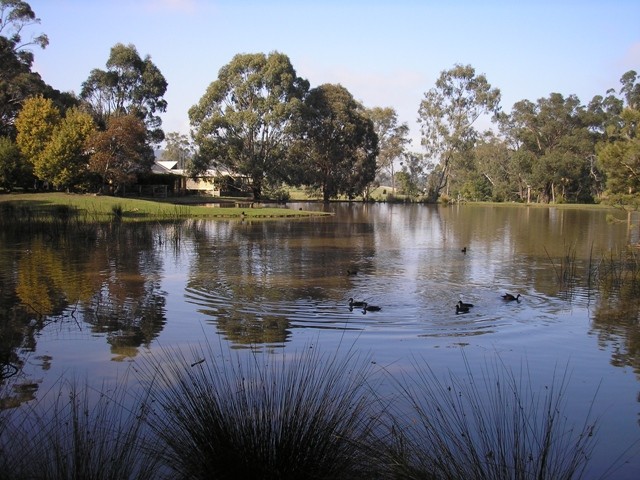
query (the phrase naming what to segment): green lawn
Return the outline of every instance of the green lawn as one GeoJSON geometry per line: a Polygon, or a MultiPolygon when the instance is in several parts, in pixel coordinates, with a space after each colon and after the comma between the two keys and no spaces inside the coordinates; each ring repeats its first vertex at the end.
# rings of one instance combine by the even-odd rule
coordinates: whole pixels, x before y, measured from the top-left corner
{"type": "Polygon", "coordinates": [[[18,207],[24,207],[34,210],[51,210],[59,206],[67,206],[96,219],[109,216],[113,216],[115,211],[121,212],[122,218],[155,219],[182,218],[265,218],[298,217],[317,215],[325,215],[325,213],[296,210],[278,207],[270,207],[257,204],[252,207],[248,205],[235,206],[232,199],[209,198],[211,203],[225,203],[234,206],[224,207],[211,207],[186,203],[178,198],[173,203],[171,199],[165,199],[161,201],[119,197],[60,193],[26,193],[12,194],[0,194],[0,206],[8,203],[18,207]]]}

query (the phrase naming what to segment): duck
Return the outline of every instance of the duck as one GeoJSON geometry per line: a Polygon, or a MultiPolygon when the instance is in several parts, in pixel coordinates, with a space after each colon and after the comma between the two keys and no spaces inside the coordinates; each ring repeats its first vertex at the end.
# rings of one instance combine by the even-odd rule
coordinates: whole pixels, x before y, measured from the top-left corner
{"type": "Polygon", "coordinates": [[[456,303],[456,314],[462,314],[467,313],[470,311],[470,307],[461,306],[459,302],[457,305],[456,303]]]}
{"type": "Polygon", "coordinates": [[[506,294],[502,295],[502,299],[506,301],[518,301],[519,303],[521,295],[519,294],[516,295],[518,296],[515,296],[509,293],[504,293],[506,294]]]}
{"type": "Polygon", "coordinates": [[[380,306],[370,305],[366,302],[364,302],[363,307],[363,313],[365,313],[368,311],[380,311],[381,309],[381,307],[380,306]]]}
{"type": "Polygon", "coordinates": [[[350,308],[357,307],[364,307],[366,303],[367,302],[361,301],[354,301],[354,299],[353,298],[349,298],[349,306],[350,308]]]}
{"type": "Polygon", "coordinates": [[[467,253],[467,248],[466,246],[462,248],[461,251],[464,255],[465,254],[467,253]]]}
{"type": "Polygon", "coordinates": [[[474,306],[474,305],[470,303],[466,303],[461,300],[458,303],[458,304],[460,307],[461,308],[470,308],[474,306]]]}
{"type": "Polygon", "coordinates": [[[357,270],[352,270],[348,269],[347,272],[347,276],[356,276],[358,274],[357,270]]]}

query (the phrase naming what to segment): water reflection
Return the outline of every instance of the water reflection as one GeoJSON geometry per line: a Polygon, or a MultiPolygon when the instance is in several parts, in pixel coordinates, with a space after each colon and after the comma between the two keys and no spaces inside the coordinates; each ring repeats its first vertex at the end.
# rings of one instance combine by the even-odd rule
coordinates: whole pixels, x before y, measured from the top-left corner
{"type": "MultiPolygon", "coordinates": [[[[567,335],[559,319],[583,313],[603,347],[612,348],[613,365],[639,367],[638,294],[605,296],[592,282],[593,265],[609,252],[624,251],[636,234],[635,219],[618,211],[468,205],[451,207],[344,203],[328,205],[293,205],[289,208],[327,208],[335,215],[327,217],[265,221],[197,220],[176,224],[112,224],[53,236],[46,232],[13,236],[8,232],[0,233],[0,310],[3,319],[0,355],[3,379],[23,370],[27,356],[40,373],[62,359],[38,350],[39,333],[54,321],[71,331],[88,329],[91,337],[108,345],[110,360],[129,361],[164,335],[166,342],[200,336],[201,322],[235,347],[285,347],[305,331],[329,331],[369,336],[382,346],[391,338],[428,340],[436,345],[472,343],[483,337],[492,341],[530,336],[544,343],[546,335],[567,335]],[[359,309],[348,310],[349,296],[383,306],[381,311],[363,315],[359,309]],[[477,305],[469,314],[455,315],[455,303],[461,298],[477,305]],[[507,305],[499,298],[506,291],[523,294],[523,302],[507,305]],[[570,281],[561,280],[560,269],[570,267],[570,281]],[[543,334],[540,326],[557,326],[543,334]],[[569,251],[571,263],[563,267],[569,251]]],[[[33,379],[25,378],[21,399],[34,398],[33,379]]]]}
{"type": "MultiPolygon", "coordinates": [[[[136,356],[139,346],[149,345],[162,329],[166,321],[164,309],[167,294],[160,289],[162,261],[156,250],[156,237],[163,227],[143,224],[127,225],[112,224],[94,227],[89,236],[85,230],[79,235],[72,232],[53,237],[47,232],[41,232],[29,237],[11,238],[8,234],[2,237],[0,277],[1,293],[0,300],[3,316],[0,355],[3,379],[12,378],[23,369],[26,359],[45,372],[56,359],[46,355],[36,356],[39,333],[49,325],[63,322],[78,330],[89,329],[92,334],[103,335],[110,347],[114,360],[136,356]]],[[[15,384],[12,404],[32,399],[39,385],[26,377],[15,384]]]]}

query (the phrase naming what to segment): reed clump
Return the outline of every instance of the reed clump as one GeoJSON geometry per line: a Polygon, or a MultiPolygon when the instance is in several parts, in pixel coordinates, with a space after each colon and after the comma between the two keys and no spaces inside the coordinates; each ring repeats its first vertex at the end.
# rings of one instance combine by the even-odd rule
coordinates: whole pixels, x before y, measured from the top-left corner
{"type": "Polygon", "coordinates": [[[322,355],[310,347],[302,354],[291,359],[284,355],[280,358],[251,356],[248,361],[222,357],[209,347],[205,350],[193,351],[189,361],[180,351],[169,352],[167,362],[152,361],[144,368],[154,406],[149,422],[159,439],[156,453],[171,470],[171,478],[198,479],[218,478],[297,479],[301,478],[334,479],[375,478],[374,464],[368,456],[367,447],[376,418],[372,414],[373,396],[368,386],[370,364],[355,357],[352,351],[343,357],[322,355]]]}
{"type": "Polygon", "coordinates": [[[157,458],[149,454],[150,450],[147,444],[149,436],[145,433],[147,407],[144,401],[138,402],[130,409],[123,382],[114,388],[95,390],[86,384],[80,388],[79,383],[62,381],[58,386],[59,390],[50,392],[55,395],[55,399],[39,402],[34,406],[11,412],[3,411],[0,429],[0,478],[53,480],[74,480],[78,479],[99,480],[155,480],[160,472],[157,458]]]}
{"type": "Polygon", "coordinates": [[[596,426],[589,418],[575,427],[567,421],[566,389],[568,378],[566,372],[539,393],[533,390],[527,371],[513,372],[497,361],[480,372],[471,369],[465,357],[466,375],[439,378],[426,362],[416,362],[417,377],[373,369],[373,362],[352,350],[326,355],[309,346],[301,353],[230,355],[208,345],[185,354],[182,350],[167,350],[148,356],[135,366],[137,393],[130,395],[127,382],[99,390],[65,382],[49,401],[42,400],[24,410],[0,411],[0,479],[195,479],[208,478],[297,479],[506,479],[569,480],[583,477],[594,443],[596,426]],[[383,383],[387,393],[380,394],[383,383]]]}
{"type": "Polygon", "coordinates": [[[459,377],[453,374],[443,378],[438,377],[425,361],[416,363],[418,375],[411,380],[404,379],[398,385],[401,395],[392,418],[386,464],[390,466],[389,478],[402,479],[541,479],[567,480],[579,478],[583,476],[594,446],[595,424],[588,419],[577,427],[569,424],[565,415],[567,376],[566,372],[539,393],[534,391],[525,371],[515,373],[499,363],[487,364],[482,372],[474,372],[466,361],[466,375],[459,377]]]}

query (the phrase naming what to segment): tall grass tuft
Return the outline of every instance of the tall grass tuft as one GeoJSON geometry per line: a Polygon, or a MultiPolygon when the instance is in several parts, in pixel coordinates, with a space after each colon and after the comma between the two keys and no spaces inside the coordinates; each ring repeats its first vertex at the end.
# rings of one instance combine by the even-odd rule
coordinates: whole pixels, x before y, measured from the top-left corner
{"type": "Polygon", "coordinates": [[[112,214],[116,221],[117,220],[121,220],[123,217],[123,213],[124,213],[122,205],[118,204],[114,204],[113,206],[112,204],[111,210],[112,214]]]}
{"type": "Polygon", "coordinates": [[[97,480],[150,480],[158,478],[159,466],[156,458],[150,455],[144,430],[147,404],[139,399],[134,402],[136,406],[131,409],[123,386],[95,391],[87,385],[79,389],[77,383],[61,382],[59,390],[48,392],[57,395],[49,405],[48,399],[39,400],[36,406],[27,411],[17,411],[3,423],[0,433],[0,465],[3,473],[0,478],[55,480],[74,480],[78,479],[97,480]]]}
{"type": "Polygon", "coordinates": [[[418,376],[414,381],[398,381],[400,397],[389,431],[388,442],[391,447],[387,453],[388,476],[398,479],[509,479],[564,480],[582,478],[594,445],[595,426],[587,420],[575,428],[564,415],[566,386],[568,380],[566,372],[539,393],[533,391],[530,378],[525,370],[515,373],[501,364],[485,365],[480,374],[474,373],[465,358],[466,376],[461,378],[451,374],[441,381],[427,363],[417,362],[418,376]]]}
{"type": "Polygon", "coordinates": [[[329,357],[310,347],[300,354],[278,356],[254,353],[244,357],[237,355],[226,358],[207,344],[207,348],[191,350],[192,361],[179,351],[166,351],[168,362],[152,359],[143,370],[143,378],[150,384],[155,408],[148,420],[159,438],[157,455],[173,470],[171,478],[207,479],[213,478],[294,479],[306,478],[323,479],[371,478],[368,441],[375,419],[370,416],[372,396],[367,386],[369,363],[359,360],[351,351],[341,358],[337,353],[329,357]]]}
{"type": "Polygon", "coordinates": [[[558,264],[556,264],[545,249],[547,256],[551,262],[558,281],[561,286],[568,288],[573,287],[577,279],[576,246],[574,245],[565,246],[565,254],[560,259],[558,264]]]}

